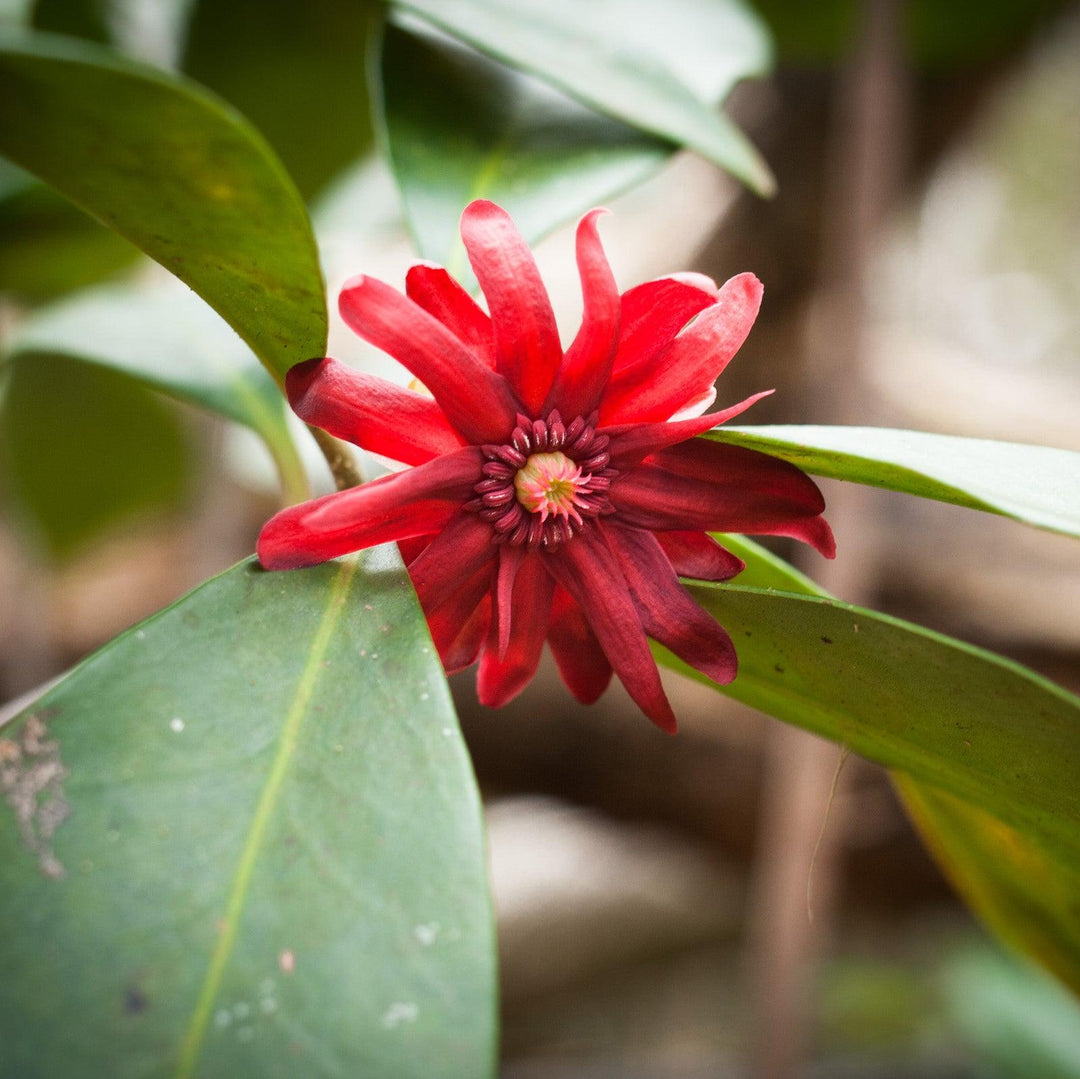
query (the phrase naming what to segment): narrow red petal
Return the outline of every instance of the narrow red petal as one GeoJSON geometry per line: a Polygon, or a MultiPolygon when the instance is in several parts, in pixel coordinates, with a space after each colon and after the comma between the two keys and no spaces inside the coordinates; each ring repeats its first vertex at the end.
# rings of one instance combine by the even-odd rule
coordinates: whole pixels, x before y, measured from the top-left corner
{"type": "Polygon", "coordinates": [[[691,599],[681,586],[657,539],[651,533],[630,529],[608,527],[609,545],[618,559],[641,617],[645,632],[687,663],[720,684],[730,684],[737,672],[737,659],[734,646],[727,632],[708,614],[691,599]]]}
{"type": "Polygon", "coordinates": [[[507,213],[490,201],[476,200],[466,208],[461,218],[461,234],[471,264],[486,298],[494,329],[497,371],[506,378],[530,413],[537,415],[549,391],[562,357],[561,345],[551,304],[530,250],[507,213]]]}
{"type": "Polygon", "coordinates": [[[481,645],[487,634],[490,617],[490,594],[493,564],[487,563],[465,578],[458,578],[455,586],[435,608],[424,607],[432,639],[449,674],[475,663],[481,645]]]}
{"type": "Polygon", "coordinates": [[[741,346],[753,324],[761,302],[762,285],[753,274],[744,273],[726,282],[714,304],[700,314],[666,349],[654,354],[648,360],[613,374],[600,414],[601,424],[665,420],[706,392],[741,346]]]}
{"type": "Polygon", "coordinates": [[[654,531],[729,531],[796,536],[831,558],[831,532],[815,522],[825,503],[814,482],[793,465],[757,452],[699,438],[659,452],[632,472],[617,477],[609,494],[622,523],[654,531]]]}
{"type": "Polygon", "coordinates": [[[513,428],[518,406],[508,384],[441,323],[408,298],[377,279],[361,276],[348,281],[339,296],[339,309],[346,323],[361,336],[398,360],[428,388],[448,420],[466,441],[476,444],[503,440],[513,428]]]}
{"type": "Polygon", "coordinates": [[[618,372],[627,371],[649,361],[659,352],[667,348],[675,337],[695,315],[716,302],[718,294],[717,285],[709,278],[696,272],[672,275],[644,283],[629,290],[621,296],[620,337],[614,368],[618,372]]]}
{"type": "Polygon", "coordinates": [[[497,629],[497,645],[500,658],[504,656],[509,646],[511,629],[513,618],[513,589],[517,574],[526,555],[525,547],[503,545],[499,550],[497,571],[493,598],[494,622],[497,629]]]}
{"type": "Polygon", "coordinates": [[[442,267],[432,263],[420,262],[411,266],[406,276],[406,295],[437,319],[491,368],[495,366],[494,333],[490,318],[459,283],[442,267]]]}
{"type": "Polygon", "coordinates": [[[456,591],[466,579],[486,565],[494,569],[497,548],[492,542],[492,531],[490,526],[468,511],[459,510],[438,535],[408,567],[413,584],[425,612],[432,613],[456,591]]]}
{"type": "Polygon", "coordinates": [[[257,548],[261,564],[268,569],[287,569],[314,565],[335,557],[381,543],[437,531],[458,511],[462,500],[469,496],[483,461],[479,448],[466,447],[427,463],[359,486],[285,509],[269,520],[260,533],[257,548]]]}
{"type": "Polygon", "coordinates": [[[407,464],[420,464],[460,448],[463,443],[432,398],[397,386],[383,379],[362,373],[330,358],[306,361],[291,368],[286,375],[286,390],[293,409],[302,420],[325,430],[336,437],[407,464]]]}
{"type": "Polygon", "coordinates": [[[545,557],[549,571],[580,605],[608,660],[631,696],[647,716],[663,730],[675,734],[677,722],[665,694],[639,615],[622,574],[597,525],[545,557]]]}
{"type": "Polygon", "coordinates": [[[563,681],[577,700],[585,704],[593,704],[603,693],[611,681],[612,668],[580,607],[562,587],[555,591],[551,623],[548,633],[548,642],[563,681]]]}
{"type": "Polygon", "coordinates": [[[554,583],[539,554],[531,554],[519,565],[513,585],[512,618],[508,645],[504,653],[500,646],[502,612],[493,620],[481,658],[477,678],[478,695],[480,703],[490,707],[500,707],[522,691],[536,672],[549,624],[554,583]]]}
{"type": "Polygon", "coordinates": [[[714,428],[745,411],[759,400],[775,391],[767,390],[754,395],[725,410],[688,419],[654,423],[634,423],[599,429],[600,433],[609,436],[611,442],[608,449],[613,467],[623,470],[633,467],[646,457],[667,447],[679,444],[714,428]]]}
{"type": "Polygon", "coordinates": [[[575,339],[567,351],[543,411],[559,410],[566,419],[589,414],[597,408],[611,372],[619,336],[620,298],[615,280],[600,240],[597,221],[604,210],[594,209],[582,217],[577,229],[577,259],[584,303],[582,325],[575,339]]]}
{"type": "Polygon", "coordinates": [[[735,577],[745,569],[745,563],[704,532],[682,531],[657,532],[656,537],[674,570],[679,576],[711,581],[724,581],[735,577]]]}

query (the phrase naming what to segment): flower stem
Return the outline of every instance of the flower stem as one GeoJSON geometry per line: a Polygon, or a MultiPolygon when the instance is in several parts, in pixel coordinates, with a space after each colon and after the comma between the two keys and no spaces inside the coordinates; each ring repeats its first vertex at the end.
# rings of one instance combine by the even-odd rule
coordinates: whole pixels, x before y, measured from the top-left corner
{"type": "Polygon", "coordinates": [[[270,452],[276,468],[281,486],[283,503],[287,506],[296,504],[312,497],[303,463],[292,438],[286,433],[281,437],[266,438],[265,442],[270,452]]]}
{"type": "Polygon", "coordinates": [[[338,490],[342,490],[359,485],[363,482],[363,478],[347,446],[340,441],[318,427],[308,427],[323,454],[328,464],[338,490]]]}

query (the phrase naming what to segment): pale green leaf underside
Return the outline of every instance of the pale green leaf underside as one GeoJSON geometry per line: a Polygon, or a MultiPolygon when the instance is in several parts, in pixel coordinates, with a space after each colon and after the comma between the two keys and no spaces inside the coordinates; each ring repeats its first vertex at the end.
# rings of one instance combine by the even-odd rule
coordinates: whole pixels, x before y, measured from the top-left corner
{"type": "Polygon", "coordinates": [[[650,134],[690,147],[765,195],[776,186],[769,168],[738,128],[715,107],[740,78],[765,72],[770,62],[767,32],[743,5],[726,0],[669,0],[661,5],[642,0],[582,3],[571,0],[398,0],[397,6],[421,16],[444,31],[505,62],[539,76],[585,104],[650,134]]]}
{"type": "Polygon", "coordinates": [[[479,801],[445,683],[407,577],[391,548],[308,570],[270,575],[249,562],[232,569],[102,649],[2,732],[5,803],[0,803],[0,890],[4,924],[19,929],[0,935],[0,1035],[6,1070],[18,1075],[268,1077],[367,1075],[475,1077],[491,1074],[495,1040],[495,961],[479,801]]]}
{"type": "Polygon", "coordinates": [[[263,138],[238,113],[191,82],[133,62],[100,47],[56,36],[2,31],[0,41],[0,152],[50,185],[171,270],[223,316],[280,382],[292,364],[325,352],[327,322],[323,282],[309,220],[296,189],[263,138]]]}
{"type": "Polygon", "coordinates": [[[711,439],[755,449],[784,459],[813,474],[875,486],[1004,515],[1041,528],[1080,537],[1080,453],[1049,447],[873,427],[777,426],[721,428],[707,434],[711,439]]]}

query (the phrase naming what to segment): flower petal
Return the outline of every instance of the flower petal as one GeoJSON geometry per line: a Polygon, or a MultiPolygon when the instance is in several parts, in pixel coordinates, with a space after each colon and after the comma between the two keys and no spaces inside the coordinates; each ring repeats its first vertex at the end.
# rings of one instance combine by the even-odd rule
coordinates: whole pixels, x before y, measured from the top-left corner
{"type": "Polygon", "coordinates": [[[477,679],[478,698],[481,704],[492,707],[500,707],[521,692],[536,672],[550,619],[554,582],[539,555],[530,553],[519,565],[513,585],[512,616],[508,646],[503,653],[499,642],[502,632],[502,611],[493,620],[481,658],[477,679]]]}
{"type": "Polygon", "coordinates": [[[440,533],[407,568],[422,606],[429,615],[461,588],[462,582],[486,565],[494,570],[497,547],[492,541],[492,527],[481,521],[475,514],[461,510],[446,525],[440,533]]]}
{"type": "Polygon", "coordinates": [[[609,494],[624,524],[655,531],[731,531],[792,536],[810,544],[828,558],[836,552],[827,524],[819,517],[825,502],[813,481],[796,467],[784,461],[741,447],[729,446],[703,439],[694,439],[655,454],[648,462],[614,480],[609,494]]]}
{"type": "Polygon", "coordinates": [[[620,337],[614,368],[618,372],[624,372],[649,361],[658,353],[666,349],[675,337],[695,315],[716,302],[718,291],[716,284],[704,274],[684,273],[670,275],[636,286],[621,296],[620,337]]]}
{"type": "Polygon", "coordinates": [[[499,550],[497,570],[493,598],[494,624],[498,629],[497,638],[498,654],[501,659],[509,648],[511,628],[513,621],[513,608],[514,586],[517,574],[526,556],[525,547],[503,545],[499,550]]]}
{"type": "Polygon", "coordinates": [[[710,581],[724,581],[735,577],[745,569],[745,563],[704,532],[681,531],[656,532],[656,537],[676,574],[680,576],[710,581]]]}
{"type": "Polygon", "coordinates": [[[495,367],[494,333],[490,318],[459,283],[443,267],[427,262],[419,262],[412,265],[406,275],[406,295],[439,321],[466,345],[491,368],[495,367]]]}
{"type": "Polygon", "coordinates": [[[286,389],[292,408],[301,419],[325,430],[336,437],[406,464],[417,465],[462,447],[462,440],[449,424],[438,405],[432,398],[400,387],[386,380],[357,371],[333,359],[326,358],[307,361],[293,366],[286,375],[286,389]]]}
{"type": "Polygon", "coordinates": [[[753,274],[744,273],[726,282],[713,305],[703,312],[675,338],[670,347],[629,368],[619,370],[612,378],[600,412],[601,424],[665,420],[706,393],[746,338],[756,317],[761,302],[762,285],[753,274]]]}
{"type": "Polygon", "coordinates": [[[734,646],[727,632],[688,596],[680,584],[658,541],[650,532],[610,526],[607,530],[610,547],[618,559],[641,617],[645,632],[687,663],[720,684],[730,684],[737,672],[737,659],[734,646]]]}
{"type": "Polygon", "coordinates": [[[619,335],[620,298],[615,280],[601,243],[596,220],[606,210],[594,209],[584,215],[578,225],[576,239],[577,259],[584,303],[583,317],[580,330],[566,353],[542,412],[557,409],[567,421],[579,415],[587,416],[597,408],[611,373],[619,335]]]}
{"type": "Polygon", "coordinates": [[[611,456],[611,466],[621,470],[632,468],[646,457],[667,447],[682,443],[715,427],[745,411],[763,397],[771,395],[774,391],[770,390],[760,392],[725,410],[688,419],[654,423],[634,423],[599,429],[599,433],[608,436],[611,440],[608,450],[611,456]]]}
{"type": "Polygon", "coordinates": [[[597,525],[544,557],[550,572],[580,605],[608,660],[631,696],[651,720],[668,733],[676,733],[677,722],[666,696],[636,607],[613,555],[603,538],[601,527],[597,525]]]}
{"type": "Polygon", "coordinates": [[[496,369],[506,378],[530,413],[537,415],[549,391],[562,358],[562,350],[551,304],[530,250],[507,213],[487,200],[476,200],[465,209],[461,221],[461,234],[471,264],[486,298],[494,329],[496,369]]]}
{"type": "Polygon", "coordinates": [[[487,635],[491,613],[490,594],[493,564],[489,563],[482,566],[467,578],[458,580],[457,585],[435,609],[425,609],[429,630],[447,673],[462,669],[475,662],[482,643],[487,635]]]}
{"type": "Polygon", "coordinates": [[[288,569],[309,566],[377,544],[438,531],[458,511],[462,500],[471,492],[483,460],[479,448],[466,447],[419,466],[283,510],[266,523],[259,536],[257,548],[261,564],[268,569],[288,569]]]}
{"type": "Polygon", "coordinates": [[[562,587],[556,587],[551,622],[548,633],[548,642],[563,681],[577,700],[585,704],[593,704],[606,690],[612,675],[612,668],[580,607],[562,587]]]}
{"type": "Polygon", "coordinates": [[[518,406],[508,384],[435,318],[395,289],[373,278],[361,276],[348,281],[339,296],[339,309],[345,322],[363,338],[396,358],[428,388],[450,423],[469,442],[477,444],[502,440],[512,430],[518,406]]]}

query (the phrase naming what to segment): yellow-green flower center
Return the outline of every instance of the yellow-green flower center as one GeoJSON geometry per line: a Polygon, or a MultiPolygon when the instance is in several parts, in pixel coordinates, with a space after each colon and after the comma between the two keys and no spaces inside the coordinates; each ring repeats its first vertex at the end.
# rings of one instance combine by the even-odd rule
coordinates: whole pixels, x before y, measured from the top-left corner
{"type": "Polygon", "coordinates": [[[549,517],[563,517],[581,524],[581,517],[577,507],[580,495],[589,482],[583,477],[581,468],[559,451],[532,454],[514,476],[514,485],[518,502],[531,512],[539,514],[542,521],[546,521],[549,517]]]}

